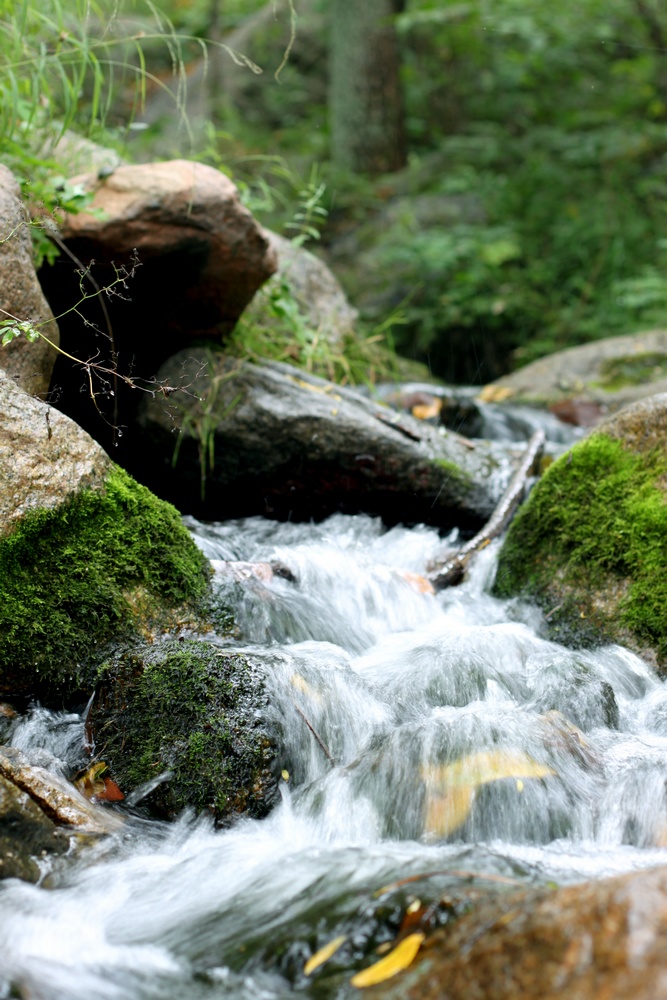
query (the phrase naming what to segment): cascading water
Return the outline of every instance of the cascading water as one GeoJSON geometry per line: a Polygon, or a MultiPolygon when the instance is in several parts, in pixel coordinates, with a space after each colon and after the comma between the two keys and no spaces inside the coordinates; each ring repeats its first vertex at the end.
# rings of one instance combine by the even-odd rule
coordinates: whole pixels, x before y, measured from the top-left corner
{"type": "MultiPolygon", "coordinates": [[[[268,818],[214,831],[208,819],[186,816],[169,826],[129,812],[123,830],[57,862],[40,887],[11,880],[0,883],[0,997],[20,996],[38,1000],[109,998],[280,998],[298,992],[341,998],[355,993],[348,980],[382,942],[390,941],[415,890],[411,882],[376,899],[380,887],[419,874],[439,872],[417,884],[421,901],[436,901],[457,883],[456,871],[533,883],[566,883],[666,862],[667,689],[641,660],[620,647],[574,652],[540,637],[541,614],[526,604],[499,602],[487,593],[495,563],[495,545],[481,552],[466,583],[436,596],[419,591],[419,575],[444,546],[436,531],[425,527],[385,529],[372,518],[336,516],[319,525],[279,525],[259,519],[189,527],[214,564],[220,601],[234,608],[239,631],[233,639],[208,636],[208,641],[245,652],[264,674],[285,777],[279,803],[268,818]],[[305,978],[303,964],[313,951],[340,934],[348,939],[329,977],[305,978]],[[236,581],[217,561],[229,559],[280,563],[285,575],[236,581]]],[[[45,766],[75,765],[83,737],[82,719],[37,708],[15,724],[10,741],[45,766]]]]}

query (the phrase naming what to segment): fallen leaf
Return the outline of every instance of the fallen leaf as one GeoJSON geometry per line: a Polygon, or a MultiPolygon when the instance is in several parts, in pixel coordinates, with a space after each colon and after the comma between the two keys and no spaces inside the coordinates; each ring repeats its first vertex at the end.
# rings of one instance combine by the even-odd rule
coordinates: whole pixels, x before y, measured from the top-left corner
{"type": "Polygon", "coordinates": [[[100,761],[95,763],[79,778],[74,783],[75,787],[88,799],[94,798],[101,801],[122,801],[125,797],[118,784],[105,774],[108,770],[106,763],[100,761]]]}
{"type": "Polygon", "coordinates": [[[485,784],[508,778],[517,780],[547,777],[556,773],[552,768],[538,762],[522,751],[496,751],[480,751],[459,759],[447,765],[425,767],[421,769],[421,776],[426,786],[425,832],[430,835],[445,837],[464,823],[471,810],[476,789],[485,784]]]}
{"type": "Polygon", "coordinates": [[[470,813],[474,799],[475,789],[474,787],[455,788],[443,795],[431,792],[427,792],[427,799],[424,827],[426,835],[445,837],[463,825],[470,813]]]}
{"type": "Polygon", "coordinates": [[[413,416],[418,419],[423,420],[433,419],[438,417],[442,408],[442,400],[435,398],[432,402],[428,403],[420,404],[413,406],[411,411],[413,416]]]}
{"type": "Polygon", "coordinates": [[[423,594],[434,594],[435,592],[434,588],[430,581],[424,577],[416,573],[408,571],[401,571],[400,574],[407,583],[416,591],[423,594]]]}
{"type": "Polygon", "coordinates": [[[125,796],[116,782],[112,779],[108,777],[104,779],[104,787],[102,791],[96,793],[95,798],[100,801],[124,801],[125,796]]]}
{"type": "Polygon", "coordinates": [[[332,957],[347,939],[346,935],[342,935],[335,938],[312,955],[310,959],[305,963],[303,971],[304,975],[308,976],[332,957]]]}
{"type": "Polygon", "coordinates": [[[360,988],[365,988],[385,981],[393,977],[410,966],[414,960],[425,937],[424,933],[420,931],[411,934],[402,939],[394,949],[377,962],[353,976],[350,981],[351,985],[360,988]]]}
{"type": "Polygon", "coordinates": [[[281,772],[281,776],[285,782],[289,781],[289,777],[290,777],[288,770],[284,769],[281,772]]]}
{"type": "Polygon", "coordinates": [[[516,393],[513,388],[498,386],[492,383],[483,387],[476,397],[478,401],[486,403],[498,403],[506,400],[516,393]]]}
{"type": "Polygon", "coordinates": [[[296,690],[310,698],[318,704],[322,705],[322,699],[319,693],[307,682],[303,676],[297,673],[293,673],[290,677],[290,682],[296,690]]]}

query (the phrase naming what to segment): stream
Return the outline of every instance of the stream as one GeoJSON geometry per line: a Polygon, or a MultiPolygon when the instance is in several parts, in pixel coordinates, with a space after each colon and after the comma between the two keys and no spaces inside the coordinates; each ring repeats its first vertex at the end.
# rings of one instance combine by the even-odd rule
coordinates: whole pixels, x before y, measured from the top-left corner
{"type": "MultiPolygon", "coordinates": [[[[667,688],[641,659],[621,647],[573,651],[545,639],[542,613],[527,603],[499,601],[489,594],[498,551],[496,542],[479,554],[465,583],[436,595],[422,592],[419,578],[447,544],[432,527],[384,527],[377,518],[337,515],[320,524],[278,524],[257,518],[214,525],[185,520],[215,568],[221,603],[233,605],[238,628],[234,637],[206,636],[221,648],[245,652],[264,677],[284,775],[270,816],[215,830],[209,818],[185,815],[171,825],[147,819],[140,806],[120,807],[128,819],[121,830],[103,840],[85,842],[74,856],[52,861],[39,886],[12,880],[0,883],[0,996],[48,1000],[219,998],[346,997],[359,994],[348,982],[355,971],[369,964],[378,946],[393,940],[407,907],[432,904],[436,924],[451,917],[437,902],[469,883],[482,890],[496,879],[528,885],[573,883],[667,862],[667,688]],[[218,564],[227,559],[281,563],[296,577],[233,581],[218,564]],[[312,953],[339,935],[347,939],[335,957],[309,978],[302,971],[312,953]]],[[[82,717],[36,707],[15,723],[9,741],[39,763],[68,771],[81,760],[82,717]]]]}

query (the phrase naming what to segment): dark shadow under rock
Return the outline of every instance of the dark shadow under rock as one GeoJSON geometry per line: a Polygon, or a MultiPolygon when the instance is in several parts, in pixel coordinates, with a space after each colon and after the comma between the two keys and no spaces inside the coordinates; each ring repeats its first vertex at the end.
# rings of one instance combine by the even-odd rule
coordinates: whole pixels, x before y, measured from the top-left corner
{"type": "Polygon", "coordinates": [[[256,514],[282,519],[319,520],[334,512],[379,514],[387,523],[422,522],[443,526],[479,527],[490,516],[513,471],[506,448],[486,442],[469,442],[452,432],[438,429],[363,397],[360,393],[279,363],[250,364],[201,350],[179,352],[164,365],[158,376],[179,389],[168,396],[160,395],[142,401],[133,472],[155,491],[189,513],[215,519],[256,514]]]}

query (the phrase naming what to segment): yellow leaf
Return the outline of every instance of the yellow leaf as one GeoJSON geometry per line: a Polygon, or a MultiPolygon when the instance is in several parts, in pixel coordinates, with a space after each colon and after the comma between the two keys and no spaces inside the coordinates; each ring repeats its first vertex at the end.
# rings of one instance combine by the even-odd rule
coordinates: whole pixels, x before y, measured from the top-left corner
{"type": "Polygon", "coordinates": [[[296,690],[310,698],[318,704],[322,705],[322,699],[319,693],[298,673],[293,673],[290,677],[290,682],[296,690]]]}
{"type": "Polygon", "coordinates": [[[281,772],[281,776],[285,782],[289,781],[289,777],[290,777],[289,773],[287,769],[283,769],[281,772]]]}
{"type": "Polygon", "coordinates": [[[486,403],[498,403],[503,402],[515,394],[516,390],[512,388],[503,386],[497,386],[492,383],[483,387],[476,397],[477,400],[486,403]]]}
{"type": "Polygon", "coordinates": [[[421,775],[426,787],[425,834],[435,836],[445,837],[463,824],[469,815],[474,799],[474,791],[482,785],[507,778],[515,778],[519,792],[523,790],[523,779],[540,778],[555,774],[553,769],[536,761],[522,751],[498,751],[484,751],[466,756],[448,765],[426,767],[421,769],[421,775]]]}
{"type": "Polygon", "coordinates": [[[365,988],[386,981],[410,966],[414,960],[425,937],[424,932],[415,932],[406,937],[390,952],[377,962],[353,976],[350,981],[352,985],[358,988],[365,988]]]}
{"type": "Polygon", "coordinates": [[[108,770],[106,763],[102,762],[96,762],[87,769],[83,775],[74,781],[76,788],[87,798],[91,798],[104,792],[105,784],[103,777],[104,773],[108,770]]]}
{"type": "Polygon", "coordinates": [[[416,419],[425,420],[436,418],[440,414],[442,407],[442,401],[436,398],[431,403],[418,404],[412,407],[412,414],[416,419]]]}
{"type": "Polygon", "coordinates": [[[448,765],[422,769],[422,777],[430,788],[438,787],[448,790],[455,787],[475,787],[506,778],[540,778],[555,774],[552,768],[536,761],[527,754],[521,751],[494,750],[475,753],[459,759],[448,765]]]}
{"type": "Polygon", "coordinates": [[[312,955],[305,965],[303,971],[306,976],[310,975],[333,956],[347,939],[344,935],[335,938],[312,955]]]}
{"type": "Polygon", "coordinates": [[[430,836],[446,837],[466,821],[472,807],[474,796],[474,787],[467,788],[454,788],[446,795],[428,794],[424,824],[425,833],[430,836]]]}

